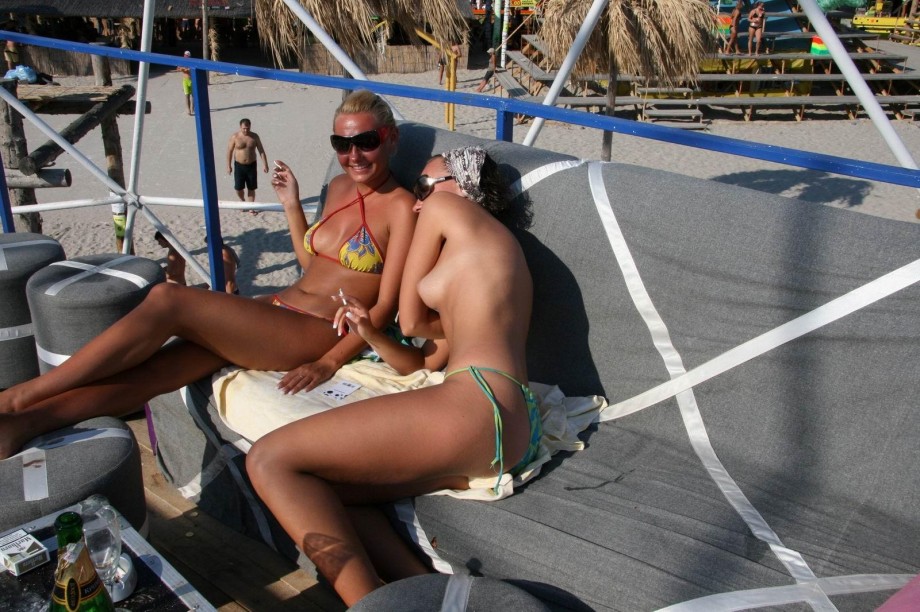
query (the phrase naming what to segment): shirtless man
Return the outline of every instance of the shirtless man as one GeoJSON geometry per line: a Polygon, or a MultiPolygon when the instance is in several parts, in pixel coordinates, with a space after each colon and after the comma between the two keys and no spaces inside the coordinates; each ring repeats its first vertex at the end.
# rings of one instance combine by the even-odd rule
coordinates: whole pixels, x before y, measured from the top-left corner
{"type": "Polygon", "coordinates": [[[263,173],[269,173],[268,160],[259,136],[251,130],[251,121],[245,118],[240,120],[240,129],[230,136],[227,153],[228,174],[234,174],[234,188],[241,201],[254,201],[257,184],[257,160],[256,151],[261,156],[263,164],[263,173]],[[244,186],[248,190],[244,199],[244,186]]]}
{"type": "Polygon", "coordinates": [[[756,37],[756,45],[754,54],[759,55],[761,49],[762,39],[766,21],[764,5],[762,1],[759,1],[754,4],[754,9],[748,14],[749,27],[748,50],[748,55],[752,54],[752,44],[756,37]]]}

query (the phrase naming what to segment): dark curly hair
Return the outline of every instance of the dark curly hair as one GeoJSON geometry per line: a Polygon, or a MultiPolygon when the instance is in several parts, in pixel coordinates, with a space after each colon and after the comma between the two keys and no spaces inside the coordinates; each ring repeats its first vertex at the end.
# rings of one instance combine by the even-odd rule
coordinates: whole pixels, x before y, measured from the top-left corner
{"type": "MultiPolygon", "coordinates": [[[[481,169],[479,187],[485,197],[480,205],[489,212],[499,221],[508,227],[514,229],[526,229],[531,225],[532,214],[525,202],[517,202],[522,198],[512,198],[509,189],[507,182],[497,163],[487,152],[481,169]]],[[[430,159],[443,158],[443,155],[436,155],[430,159]]]]}

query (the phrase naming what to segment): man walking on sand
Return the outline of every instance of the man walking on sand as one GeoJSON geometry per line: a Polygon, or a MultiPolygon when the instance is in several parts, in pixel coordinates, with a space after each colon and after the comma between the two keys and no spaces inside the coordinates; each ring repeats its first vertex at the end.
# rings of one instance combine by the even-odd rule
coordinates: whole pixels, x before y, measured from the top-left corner
{"type": "Polygon", "coordinates": [[[240,129],[230,136],[227,151],[227,162],[228,174],[234,174],[234,188],[240,200],[253,202],[255,198],[255,192],[257,188],[257,158],[256,151],[261,156],[263,164],[263,172],[268,174],[269,168],[266,154],[259,136],[251,130],[251,121],[244,117],[240,122],[240,129]],[[247,191],[244,199],[244,187],[247,191]]]}
{"type": "MultiPolygon", "coordinates": [[[[182,84],[188,115],[194,115],[193,107],[192,88],[192,82],[189,68],[185,67],[177,67],[177,71],[183,74],[183,79],[182,84]]],[[[188,58],[192,57],[190,51],[186,50],[183,55],[183,57],[188,58]]]]}

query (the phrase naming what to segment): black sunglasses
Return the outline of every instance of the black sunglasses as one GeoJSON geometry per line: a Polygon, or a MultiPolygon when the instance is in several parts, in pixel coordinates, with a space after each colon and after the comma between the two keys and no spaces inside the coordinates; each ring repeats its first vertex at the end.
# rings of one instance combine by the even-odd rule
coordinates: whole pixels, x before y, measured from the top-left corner
{"type": "Polygon", "coordinates": [[[433,191],[436,184],[450,180],[455,180],[454,176],[433,177],[423,174],[416,181],[413,190],[414,194],[419,201],[424,201],[433,191]]]}
{"type": "Polygon", "coordinates": [[[382,141],[388,134],[388,127],[380,127],[373,130],[363,132],[349,137],[332,134],[330,137],[330,141],[333,148],[338,154],[348,154],[353,145],[363,152],[368,152],[376,150],[380,145],[382,141]]]}

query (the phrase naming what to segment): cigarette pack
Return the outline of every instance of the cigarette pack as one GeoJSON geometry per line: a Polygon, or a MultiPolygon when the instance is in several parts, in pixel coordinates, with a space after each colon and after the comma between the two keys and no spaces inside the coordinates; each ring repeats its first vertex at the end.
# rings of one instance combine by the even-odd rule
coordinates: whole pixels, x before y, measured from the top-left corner
{"type": "Polygon", "coordinates": [[[50,557],[48,549],[40,542],[22,529],[10,533],[0,538],[0,560],[5,568],[14,575],[18,576],[49,561],[50,557]]]}

